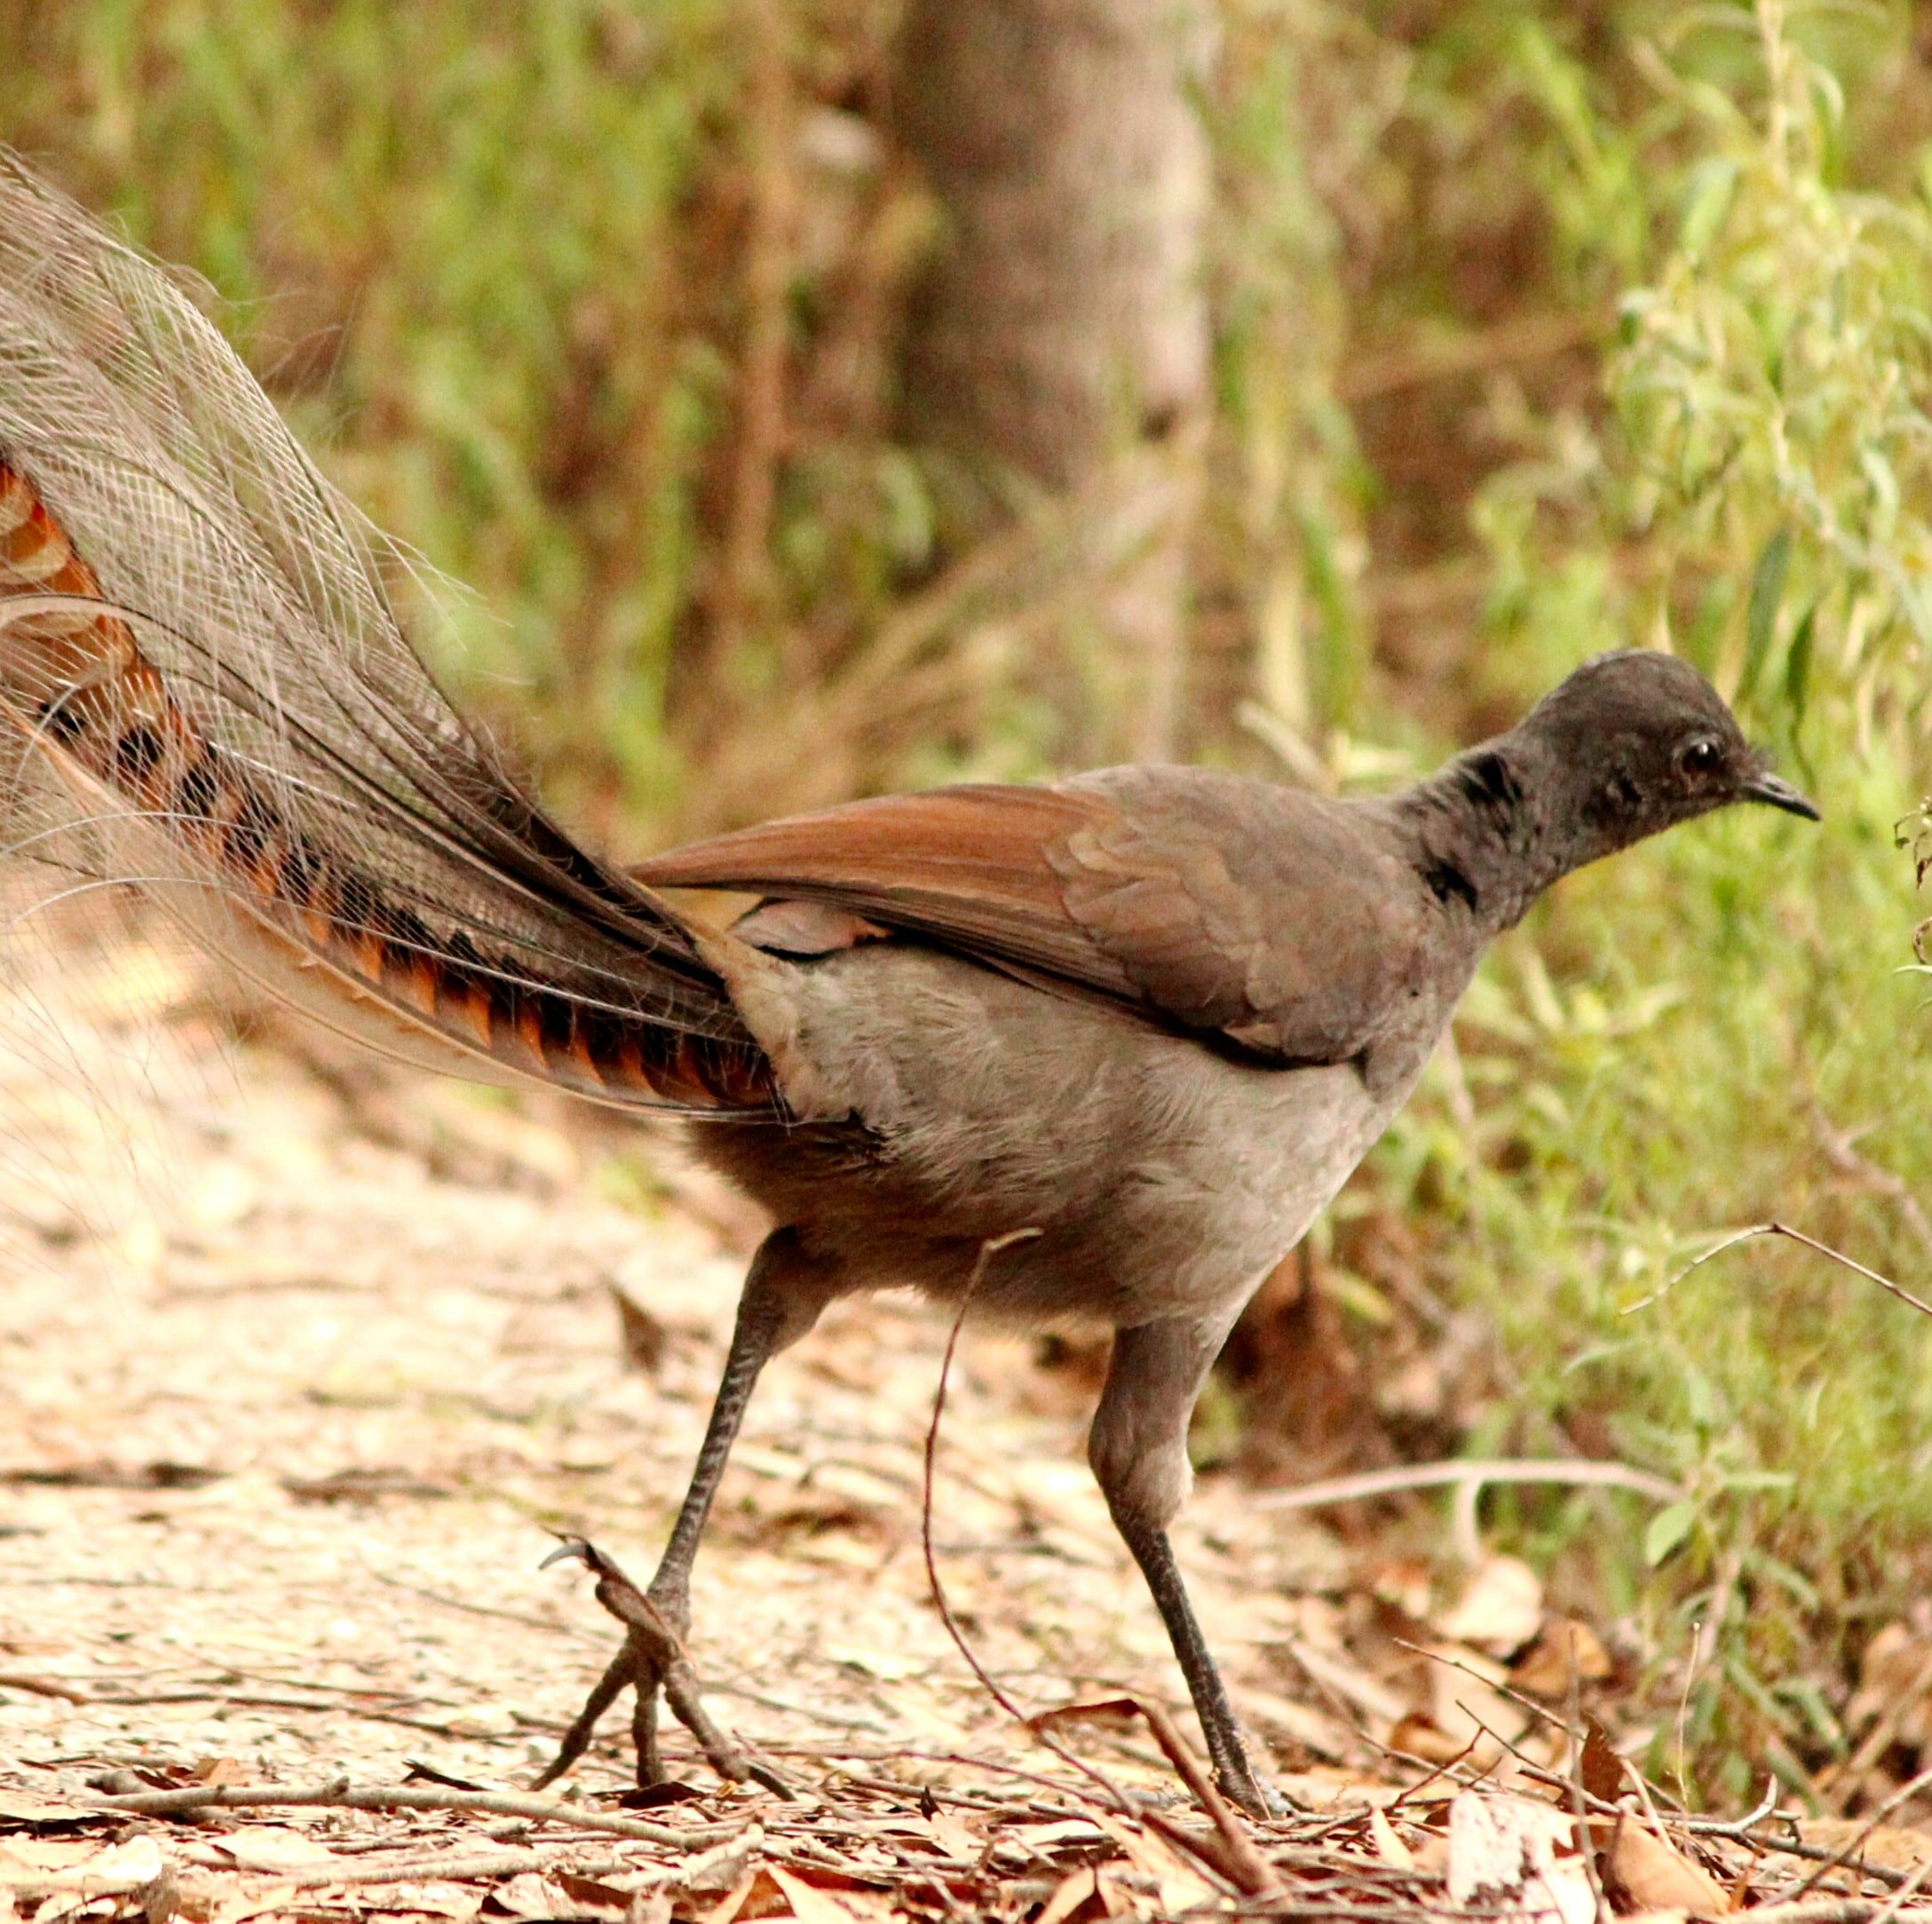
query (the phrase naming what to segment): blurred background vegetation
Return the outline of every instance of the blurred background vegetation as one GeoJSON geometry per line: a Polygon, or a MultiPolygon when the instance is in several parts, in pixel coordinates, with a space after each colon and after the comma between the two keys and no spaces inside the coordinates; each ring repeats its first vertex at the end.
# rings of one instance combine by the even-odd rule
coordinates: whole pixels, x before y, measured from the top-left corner
{"type": "Polygon", "coordinates": [[[1608,645],[1670,646],[1709,671],[1827,809],[1821,833],[1758,811],[1697,827],[1565,885],[1492,961],[1420,1099],[1237,1335],[1198,1446],[1279,1478],[1456,1451],[1617,1456],[1684,1481],[1694,1500],[1661,1515],[1608,1492],[1512,1492],[1485,1519],[1646,1659],[1660,1764],[1727,1799],[1765,1762],[1809,1793],[1845,1765],[1848,1695],[1881,1627],[1932,1635],[1932,1330],[1881,1294],[1787,1244],[1747,1245],[1627,1315],[1723,1231],[1776,1215],[1909,1279],[1932,1267],[1932,1098],[1911,861],[1894,833],[1928,783],[1932,538],[1932,20],[1909,4],[1556,0],[0,0],[0,136],[220,292],[232,331],[328,466],[378,520],[477,591],[434,636],[445,678],[515,742],[566,813],[620,851],[859,792],[956,778],[1022,779],[1124,755],[1184,756],[1339,790],[1384,783],[1499,725],[1577,659],[1608,645]]]}

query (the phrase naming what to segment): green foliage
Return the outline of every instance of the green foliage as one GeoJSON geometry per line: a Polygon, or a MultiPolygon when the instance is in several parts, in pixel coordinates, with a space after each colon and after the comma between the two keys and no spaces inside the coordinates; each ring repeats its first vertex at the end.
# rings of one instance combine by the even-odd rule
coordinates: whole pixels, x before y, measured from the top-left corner
{"type": "Polygon", "coordinates": [[[1846,107],[1841,78],[1797,44],[1777,5],[1760,9],[1754,49],[1762,71],[1743,99],[1668,70],[1667,83],[1696,141],[1675,244],[1653,283],[1624,297],[1625,341],[1611,368],[1611,389],[1635,465],[1627,519],[1653,550],[1650,594],[1665,632],[1675,632],[1682,611],[1705,606],[1716,579],[1749,577],[1748,595],[1696,636],[1707,666],[1750,708],[1795,734],[1820,694],[1822,728],[1854,726],[1865,742],[1877,716],[1917,729],[1932,635],[1932,225],[1924,174],[1900,194],[1856,190],[1841,182],[1846,107]]]}
{"type": "Polygon", "coordinates": [[[36,48],[0,85],[0,133],[30,152],[55,148],[59,171],[91,201],[117,209],[136,239],[208,274],[245,330],[242,345],[370,513],[479,594],[457,610],[444,662],[473,690],[509,682],[535,743],[597,770],[622,769],[641,801],[671,778],[662,724],[670,658],[696,568],[694,496],[722,400],[722,367],[693,297],[691,201],[739,77],[725,0],[662,0],[646,11],[589,0],[517,8],[479,0],[400,7],[368,0],[311,10],[276,0],[107,0],[51,7],[9,0],[0,15],[8,44],[36,48]]]}
{"type": "Polygon", "coordinates": [[[1669,42],[1631,44],[1653,105],[1604,126],[1611,90],[1585,91],[1527,28],[1517,44],[1574,166],[1546,186],[1558,211],[1598,206],[1604,181],[1622,181],[1642,211],[1572,257],[1580,287],[1607,267],[1623,285],[1602,415],[1516,412],[1528,452],[1479,490],[1472,517],[1493,558],[1488,673],[1525,691],[1593,647],[1649,641],[1690,654],[1800,764],[1827,810],[1821,831],[1752,816],[1700,825],[1568,884],[1485,974],[1459,1026],[1475,1127],[1460,1131],[1426,1102],[1397,1128],[1381,1168],[1407,1204],[1443,1218],[1437,1259],[1450,1287],[1494,1316],[1509,1390],[1484,1446],[1604,1447],[1686,1481],[1688,1500],[1648,1516],[1602,1497],[1517,1506],[1525,1540],[1619,1600],[1646,1629],[1667,1720],[1658,1760],[1694,1771],[1711,1794],[1745,1790],[1748,1759],[1826,1761],[1846,1746],[1832,1711],[1862,1635],[1923,1591],[1932,1508],[1924,1478],[1932,1328],[1874,1288],[1789,1247],[1749,1244],[1666,1289],[1697,1253],[1740,1223],[1782,1216],[1896,1274],[1922,1273],[1932,1241],[1914,1197],[1932,1192],[1922,990],[1898,969],[1917,911],[1893,827],[1927,780],[1927,574],[1932,524],[1932,236],[1916,154],[1864,157],[1845,108],[1845,75],[1882,75],[1905,20],[1879,10],[1820,20],[1765,4],[1703,11],[1669,42]]]}
{"type": "Polygon", "coordinates": [[[1527,1544],[1639,1620],[1656,1655],[1660,1700],[1691,1704],[1698,1766],[1763,1753],[1771,1736],[1817,1756],[1817,1746],[1781,1714],[1771,1725],[1738,1680],[1837,1679],[1850,1603],[1880,1617],[1904,1608],[1927,1579],[1932,1498],[1920,1475],[1931,1413],[1932,1327],[1867,1284],[1787,1245],[1753,1242],[1672,1284],[1687,1263],[1731,1229],[1780,1216],[1898,1274],[1923,1271],[1928,1246],[1902,1199],[1932,1191],[1932,1145],[1920,1121],[1932,1097],[1932,1059],[1908,1046],[1923,996],[1872,954],[1872,932],[1910,919],[1910,884],[1889,845],[1897,769],[1883,763],[1833,784],[1830,820],[1817,833],[1769,816],[1718,819],[1577,879],[1480,981],[1458,1029],[1477,1120],[1464,1132],[1426,1101],[1397,1128],[1382,1168],[1409,1210],[1431,1209],[1445,1224],[1436,1257],[1446,1286],[1491,1311],[1502,1344],[1508,1394],[1483,1446],[1566,1453],[1586,1445],[1685,1481],[1690,1508],[1646,1516],[1627,1499],[1573,1498],[1517,1510],[1527,1544]],[[1715,1647],[1694,1663],[1690,1619],[1709,1623],[1715,1647]]]}

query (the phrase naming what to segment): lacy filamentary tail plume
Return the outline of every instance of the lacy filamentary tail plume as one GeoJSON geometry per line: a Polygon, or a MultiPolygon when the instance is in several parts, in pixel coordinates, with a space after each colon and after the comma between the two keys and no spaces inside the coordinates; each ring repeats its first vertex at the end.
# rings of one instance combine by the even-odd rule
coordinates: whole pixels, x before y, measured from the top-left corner
{"type": "Polygon", "coordinates": [[[1609,654],[1582,667],[1511,730],[1396,796],[1344,803],[1192,769],[1115,768],[1041,788],[970,787],[870,802],[744,831],[622,872],[582,851],[532,803],[440,695],[411,647],[391,598],[407,565],[322,479],[185,289],[13,163],[0,170],[0,710],[13,844],[54,865],[64,883],[136,882],[202,944],[316,1018],[412,1061],[699,1120],[697,1151],[770,1209],[777,1225],[753,1261],[709,1434],[666,1552],[645,1591],[590,1546],[577,1545],[628,1634],[558,1762],[578,1754],[598,1712],[634,1684],[640,1778],[657,1778],[660,1692],[728,1775],[757,1769],[705,1718],[687,1657],[690,1568],[735,1434],[762,1365],[848,1292],[909,1282],[1012,1320],[1083,1317],[1116,1333],[1089,1456],[1165,1622],[1223,1785],[1253,1810],[1268,1798],[1191,1606],[1167,1533],[1188,1486],[1186,1421],[1205,1374],[1240,1307],[1338,1189],[1410,1090],[1488,942],[1563,874],[1679,822],[1744,800],[1816,814],[1749,745],[1712,688],[1662,653],[1609,654]],[[760,904],[726,930],[671,907],[659,888],[750,891],[760,904]]]}

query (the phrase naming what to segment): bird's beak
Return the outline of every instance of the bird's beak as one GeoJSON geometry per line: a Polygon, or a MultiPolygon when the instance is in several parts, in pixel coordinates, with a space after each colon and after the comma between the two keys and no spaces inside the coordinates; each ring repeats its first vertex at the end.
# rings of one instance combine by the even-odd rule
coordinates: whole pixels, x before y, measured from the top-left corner
{"type": "Polygon", "coordinates": [[[1739,792],[1739,799],[1767,804],[1815,821],[1823,819],[1820,810],[1799,790],[1769,770],[1764,768],[1743,783],[1739,792]]]}

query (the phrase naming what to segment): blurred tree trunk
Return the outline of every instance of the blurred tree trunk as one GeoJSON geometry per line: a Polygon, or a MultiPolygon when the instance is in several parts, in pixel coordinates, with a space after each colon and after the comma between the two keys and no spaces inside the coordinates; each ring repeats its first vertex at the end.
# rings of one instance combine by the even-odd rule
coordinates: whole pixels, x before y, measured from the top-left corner
{"type": "Polygon", "coordinates": [[[979,464],[1015,471],[1057,494],[1094,493],[1096,512],[1121,518],[1093,610],[1108,646],[1112,713],[1082,750],[1157,756],[1173,753],[1184,659],[1189,539],[1200,497],[1200,445],[1208,407],[1208,329],[1203,277],[1211,156],[1192,92],[1213,48],[1209,0],[910,0],[899,65],[900,125],[945,210],[945,242],[915,315],[905,369],[907,422],[913,433],[979,464]]]}

